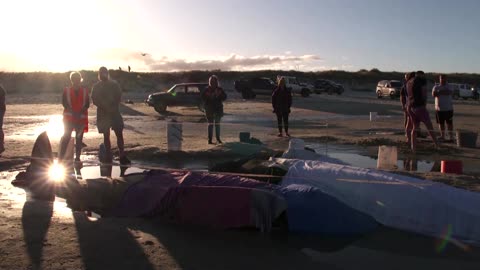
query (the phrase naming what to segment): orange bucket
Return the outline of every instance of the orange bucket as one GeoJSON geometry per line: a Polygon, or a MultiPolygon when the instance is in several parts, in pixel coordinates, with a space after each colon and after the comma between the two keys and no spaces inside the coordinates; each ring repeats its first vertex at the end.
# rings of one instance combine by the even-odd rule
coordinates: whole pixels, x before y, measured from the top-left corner
{"type": "Polygon", "coordinates": [[[456,160],[442,160],[441,163],[441,173],[459,174],[463,174],[463,168],[462,161],[456,160]]]}

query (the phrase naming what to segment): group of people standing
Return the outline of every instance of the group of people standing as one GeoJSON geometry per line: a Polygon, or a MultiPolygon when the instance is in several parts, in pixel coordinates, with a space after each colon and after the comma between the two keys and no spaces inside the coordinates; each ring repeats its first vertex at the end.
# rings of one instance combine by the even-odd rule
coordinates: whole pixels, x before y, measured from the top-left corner
{"type": "MultiPolygon", "coordinates": [[[[93,85],[91,95],[92,102],[97,108],[97,128],[99,133],[103,134],[105,150],[105,161],[110,163],[113,159],[110,138],[110,130],[113,130],[116,136],[120,162],[123,165],[132,163],[125,154],[123,134],[124,124],[120,111],[120,105],[122,93],[121,89],[118,83],[110,79],[107,67],[101,67],[98,72],[98,82],[93,85]]],[[[61,139],[60,144],[59,159],[66,159],[65,155],[67,147],[71,139],[72,132],[75,131],[75,166],[81,166],[80,156],[83,145],[83,133],[88,131],[88,109],[90,105],[90,95],[88,89],[81,84],[83,80],[81,74],[73,71],[70,75],[71,86],[65,87],[63,91],[62,102],[64,109],[63,114],[64,130],[64,134],[61,139]]]]}
{"type": "MultiPolygon", "coordinates": [[[[202,93],[201,97],[204,104],[205,114],[208,124],[208,144],[213,144],[212,137],[213,139],[213,128],[215,127],[216,142],[222,144],[220,136],[220,121],[224,113],[223,108],[223,101],[225,101],[227,97],[224,90],[219,85],[218,78],[214,75],[209,78],[209,84],[206,90],[202,93]]],[[[277,77],[277,86],[272,94],[271,100],[273,111],[277,115],[278,132],[279,130],[278,137],[283,137],[283,130],[285,130],[285,135],[290,138],[289,129],[289,115],[291,111],[290,109],[292,104],[292,93],[286,86],[285,79],[282,77],[277,77]]]]}
{"type": "Polygon", "coordinates": [[[453,91],[447,83],[447,77],[443,74],[439,76],[439,84],[435,85],[432,90],[432,95],[435,99],[435,108],[436,120],[440,129],[440,137],[437,139],[430,117],[427,107],[428,92],[427,87],[427,80],[423,71],[418,71],[405,74],[405,83],[401,91],[401,102],[404,113],[404,123],[407,140],[407,144],[411,147],[412,152],[416,153],[417,145],[417,138],[420,133],[420,123],[424,123],[431,138],[436,148],[439,147],[438,141],[446,141],[445,123],[449,132],[449,141],[453,141],[453,100],[452,102],[453,91]]]}

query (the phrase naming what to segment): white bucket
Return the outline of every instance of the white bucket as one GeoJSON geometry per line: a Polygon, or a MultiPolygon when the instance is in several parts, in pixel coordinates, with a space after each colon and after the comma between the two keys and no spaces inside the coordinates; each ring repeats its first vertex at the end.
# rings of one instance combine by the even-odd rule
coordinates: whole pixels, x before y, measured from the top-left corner
{"type": "Polygon", "coordinates": [[[182,124],[181,122],[177,122],[174,120],[167,122],[167,148],[169,152],[172,151],[181,151],[182,149],[182,142],[183,138],[182,131],[182,124]]]}
{"type": "Polygon", "coordinates": [[[378,116],[378,113],[376,112],[370,112],[370,121],[375,121],[378,116]]]}
{"type": "Polygon", "coordinates": [[[397,147],[395,146],[389,146],[381,145],[383,146],[379,146],[378,154],[377,167],[379,169],[397,169],[397,162],[398,156],[397,147]]]}

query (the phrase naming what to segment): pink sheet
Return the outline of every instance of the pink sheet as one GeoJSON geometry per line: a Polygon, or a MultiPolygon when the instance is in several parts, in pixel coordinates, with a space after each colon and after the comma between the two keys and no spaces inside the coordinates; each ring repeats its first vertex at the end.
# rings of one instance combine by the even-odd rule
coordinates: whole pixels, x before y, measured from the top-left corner
{"type": "Polygon", "coordinates": [[[188,186],[182,186],[171,188],[164,198],[157,214],[177,223],[206,226],[220,229],[231,228],[252,227],[255,225],[251,218],[252,201],[251,196],[252,189],[237,187],[188,186]]]}

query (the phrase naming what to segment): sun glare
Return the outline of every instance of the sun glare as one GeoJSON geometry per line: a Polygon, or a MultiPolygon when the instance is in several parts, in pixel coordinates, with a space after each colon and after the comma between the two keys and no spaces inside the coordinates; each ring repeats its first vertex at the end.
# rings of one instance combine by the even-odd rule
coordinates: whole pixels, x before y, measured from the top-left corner
{"type": "Polygon", "coordinates": [[[37,135],[45,131],[46,131],[50,139],[57,140],[58,140],[62,137],[64,132],[63,117],[62,115],[54,115],[50,116],[47,124],[42,126],[38,127],[35,133],[37,135]]]}
{"type": "Polygon", "coordinates": [[[49,169],[49,179],[55,182],[61,182],[65,179],[66,175],[66,171],[63,165],[57,162],[59,161],[55,160],[51,167],[49,169]]]}

